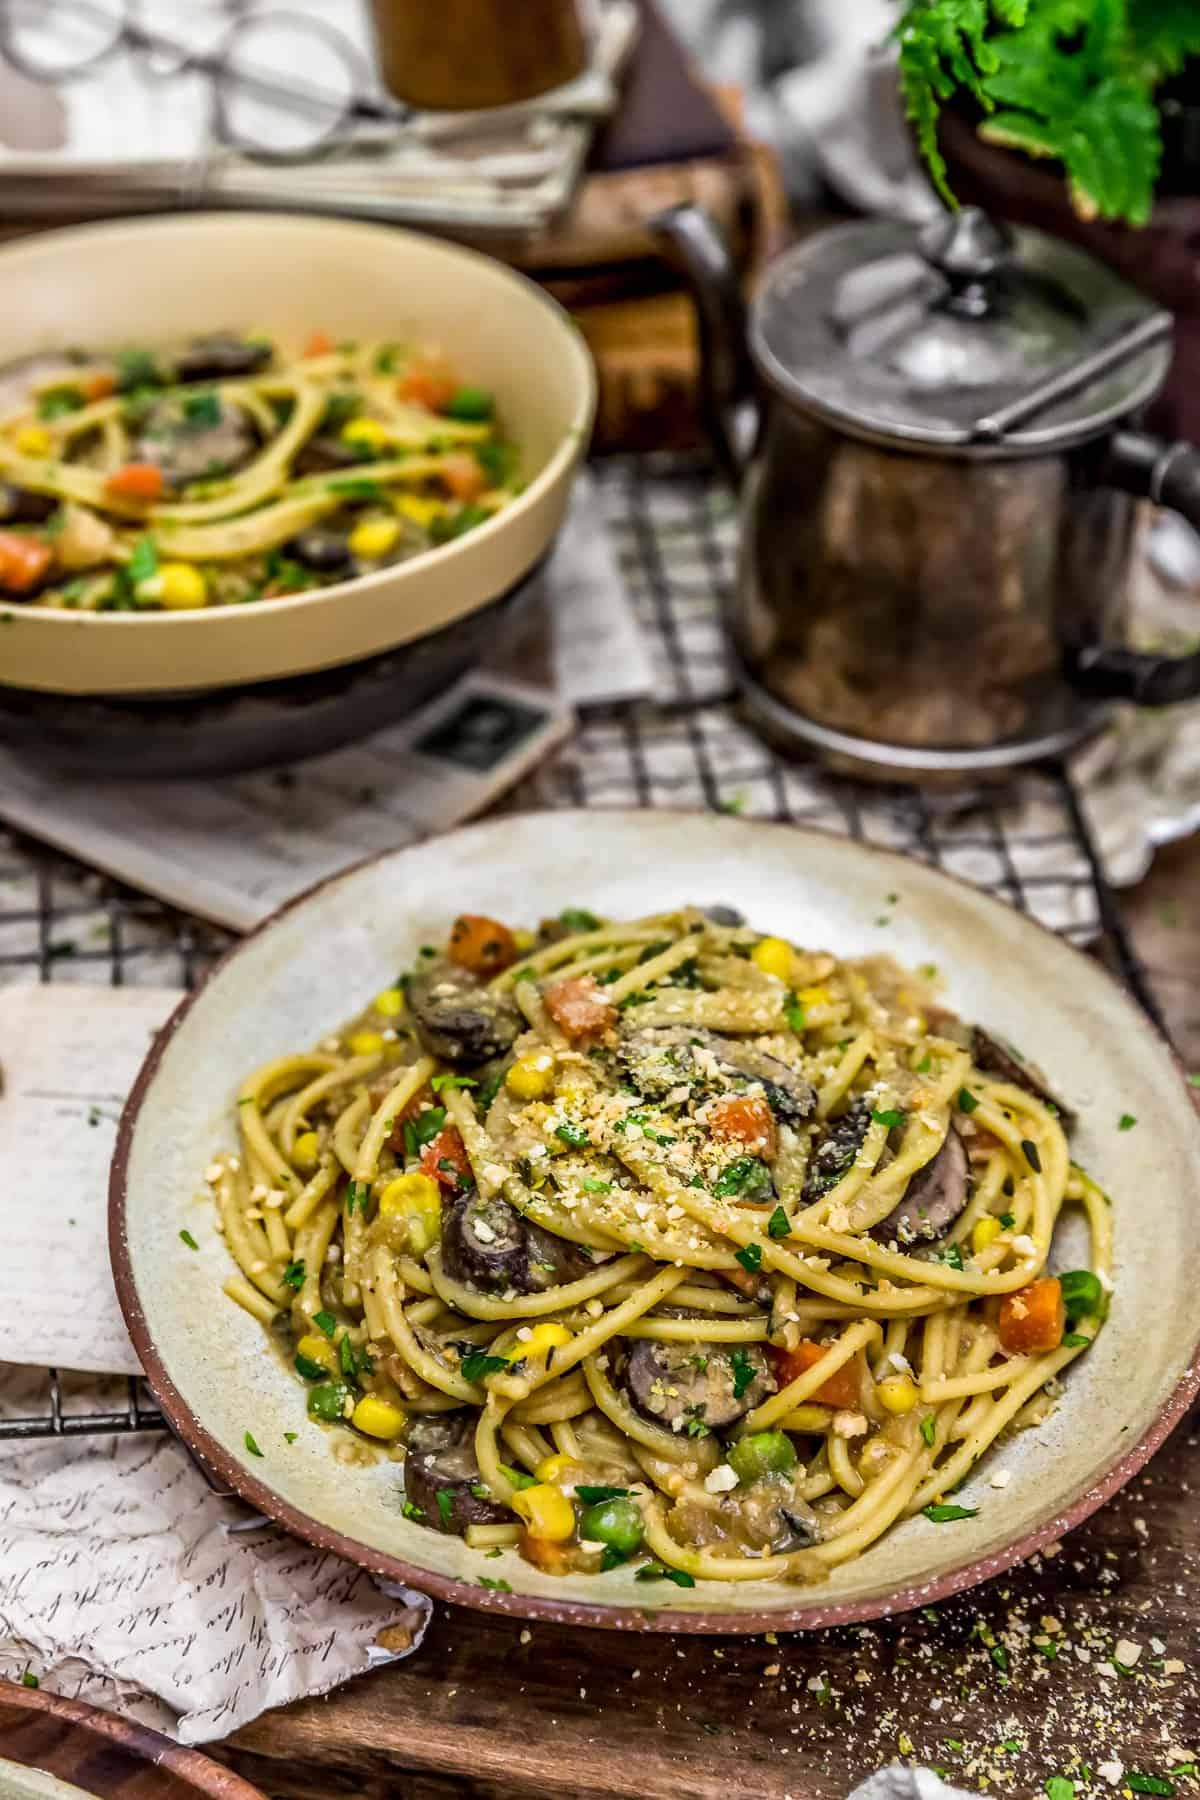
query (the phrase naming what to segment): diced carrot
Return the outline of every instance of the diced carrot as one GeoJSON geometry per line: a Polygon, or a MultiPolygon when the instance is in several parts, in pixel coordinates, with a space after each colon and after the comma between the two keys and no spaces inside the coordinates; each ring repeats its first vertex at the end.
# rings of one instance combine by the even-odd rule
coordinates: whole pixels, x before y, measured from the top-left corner
{"type": "Polygon", "coordinates": [[[463,453],[455,453],[444,457],[439,473],[443,482],[453,496],[463,502],[473,502],[486,489],[487,479],[479,463],[473,456],[463,453]]]}
{"type": "Polygon", "coordinates": [[[116,382],[112,372],[99,371],[81,379],[77,384],[86,401],[93,402],[106,398],[115,392],[116,382]]]}
{"type": "MultiPolygon", "coordinates": [[[[812,1368],[829,1351],[830,1345],[803,1338],[794,1351],[768,1345],[767,1353],[780,1388],[785,1387],[812,1368]]],[[[857,1409],[861,1403],[861,1373],[860,1358],[856,1356],[830,1376],[810,1398],[817,1403],[841,1409],[857,1409]]]]}
{"type": "Polygon", "coordinates": [[[616,1009],[590,974],[561,981],[546,991],[543,1001],[551,1018],[572,1042],[597,1039],[616,1023],[616,1009]]]}
{"type": "Polygon", "coordinates": [[[704,1115],[708,1129],[714,1134],[739,1140],[751,1153],[771,1159],[775,1155],[777,1140],[773,1114],[765,1099],[759,1096],[729,1095],[713,1102],[704,1115]]]}
{"type": "Polygon", "coordinates": [[[302,355],[305,358],[325,356],[332,352],[335,347],[334,341],[328,332],[320,328],[316,328],[310,332],[303,346],[302,355]]]}
{"type": "Polygon", "coordinates": [[[148,505],[162,499],[165,485],[162,469],[156,464],[131,462],[120,467],[106,478],[105,491],[115,497],[148,505]]]}
{"type": "Polygon", "coordinates": [[[0,587],[13,592],[26,592],[37,584],[50,566],[53,554],[50,546],[39,539],[22,533],[0,531],[0,587]]]}
{"type": "Polygon", "coordinates": [[[454,1189],[463,1184],[463,1178],[471,1176],[471,1166],[461,1134],[456,1127],[445,1127],[423,1147],[420,1162],[421,1171],[443,1185],[454,1189]]]}
{"type": "Polygon", "coordinates": [[[478,975],[491,976],[501,972],[517,960],[518,953],[512,932],[503,924],[486,916],[463,914],[454,921],[448,944],[448,955],[452,961],[478,975]]]}
{"type": "Polygon", "coordinates": [[[998,1329],[1001,1346],[1013,1355],[1051,1351],[1060,1345],[1065,1327],[1065,1311],[1060,1282],[1055,1277],[1044,1277],[1005,1297],[1000,1308],[998,1329]]]}
{"type": "Polygon", "coordinates": [[[417,364],[408,370],[397,383],[397,395],[407,402],[424,406],[433,411],[439,411],[447,406],[460,386],[457,379],[447,368],[432,364],[417,364]]]}

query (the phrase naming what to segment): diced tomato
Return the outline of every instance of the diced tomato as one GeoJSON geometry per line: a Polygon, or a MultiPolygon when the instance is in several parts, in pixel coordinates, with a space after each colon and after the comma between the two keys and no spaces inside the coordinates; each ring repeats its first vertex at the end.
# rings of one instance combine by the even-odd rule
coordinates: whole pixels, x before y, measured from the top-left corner
{"type": "Polygon", "coordinates": [[[465,453],[455,453],[444,457],[439,473],[444,484],[455,498],[467,503],[475,501],[487,486],[487,479],[480,465],[474,457],[465,453]]]}
{"type": "MultiPolygon", "coordinates": [[[[767,1353],[780,1388],[785,1387],[812,1368],[827,1352],[831,1346],[803,1338],[794,1351],[767,1345],[767,1353]]],[[[817,1403],[841,1409],[857,1409],[861,1403],[861,1374],[860,1359],[856,1356],[827,1379],[810,1398],[817,1403]]]]}
{"type": "Polygon", "coordinates": [[[547,1011],[554,1022],[572,1042],[597,1039],[616,1023],[616,1009],[590,974],[561,981],[546,991],[544,1001],[547,1011]]]}
{"type": "Polygon", "coordinates": [[[453,1188],[463,1185],[464,1179],[471,1177],[471,1167],[462,1136],[456,1127],[445,1127],[423,1147],[420,1162],[421,1171],[443,1185],[453,1188]]]}
{"type": "Polygon", "coordinates": [[[111,372],[99,371],[81,379],[77,384],[86,401],[93,402],[106,398],[115,392],[116,386],[115,376],[111,372]]]}
{"type": "Polygon", "coordinates": [[[432,364],[418,364],[409,369],[397,383],[397,395],[405,401],[427,407],[430,411],[439,411],[445,408],[458,390],[460,384],[455,376],[446,368],[432,364]]]}
{"type": "Polygon", "coordinates": [[[37,538],[18,532],[0,531],[0,588],[15,592],[25,592],[33,588],[43,577],[50,565],[53,553],[49,545],[37,538]]]}
{"type": "Polygon", "coordinates": [[[704,1115],[708,1129],[714,1134],[735,1139],[744,1145],[750,1153],[770,1159],[774,1157],[777,1145],[774,1117],[765,1099],[759,1096],[729,1095],[714,1101],[704,1115]]]}
{"type": "Polygon", "coordinates": [[[1004,1298],[1000,1308],[998,1329],[1002,1348],[1013,1354],[1039,1353],[1056,1349],[1061,1343],[1065,1327],[1065,1311],[1060,1282],[1055,1277],[1044,1277],[1004,1298]]]}
{"type": "Polygon", "coordinates": [[[162,469],[156,464],[131,462],[120,467],[107,477],[105,484],[106,492],[114,497],[147,505],[162,499],[165,485],[162,469]]]}
{"type": "Polygon", "coordinates": [[[483,976],[492,976],[501,972],[517,960],[518,953],[512,932],[503,924],[486,916],[463,914],[454,921],[448,944],[448,954],[451,960],[474,973],[483,976]]]}
{"type": "Polygon", "coordinates": [[[316,328],[310,332],[303,346],[302,354],[304,358],[318,357],[327,355],[333,351],[335,347],[334,341],[328,332],[320,328],[316,328]]]}
{"type": "Polygon", "coordinates": [[[570,1572],[573,1566],[572,1547],[566,1543],[534,1537],[527,1530],[522,1533],[519,1548],[522,1556],[537,1567],[548,1573],[560,1576],[570,1572]]]}

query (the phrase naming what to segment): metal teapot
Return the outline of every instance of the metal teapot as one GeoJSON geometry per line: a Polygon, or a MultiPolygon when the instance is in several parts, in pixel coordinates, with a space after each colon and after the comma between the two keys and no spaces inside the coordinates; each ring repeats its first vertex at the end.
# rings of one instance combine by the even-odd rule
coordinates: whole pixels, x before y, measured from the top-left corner
{"type": "Polygon", "coordinates": [[[818,233],[772,263],[747,319],[731,259],[710,217],[688,205],[656,220],[688,274],[697,304],[709,424],[720,455],[743,489],[740,571],[726,621],[734,669],[750,713],[775,740],[883,773],[979,772],[1056,755],[1104,723],[1115,698],[1156,706],[1200,695],[1200,654],[1165,658],[1121,648],[1135,496],[1150,497],[1200,525],[1200,452],[1137,430],[1138,413],[1165,380],[1173,321],[1086,253],[1034,230],[1010,230],[967,208],[923,228],[892,221],[855,222],[818,233]],[[739,449],[735,407],[757,388],[762,398],[753,450],[739,449]]]}

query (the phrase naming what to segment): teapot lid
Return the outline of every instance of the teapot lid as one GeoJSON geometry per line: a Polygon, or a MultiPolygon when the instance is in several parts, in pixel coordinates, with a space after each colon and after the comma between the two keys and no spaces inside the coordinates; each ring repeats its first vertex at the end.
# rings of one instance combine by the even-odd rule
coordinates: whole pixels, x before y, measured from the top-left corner
{"type": "Polygon", "coordinates": [[[1169,365],[1171,318],[1086,253],[1041,232],[998,224],[976,208],[965,208],[922,226],[893,221],[856,222],[821,232],[775,260],[755,303],[750,328],[750,349],[761,374],[784,396],[857,434],[879,441],[939,447],[962,453],[1020,454],[1052,450],[1085,440],[1138,407],[1160,387],[1169,365]]]}

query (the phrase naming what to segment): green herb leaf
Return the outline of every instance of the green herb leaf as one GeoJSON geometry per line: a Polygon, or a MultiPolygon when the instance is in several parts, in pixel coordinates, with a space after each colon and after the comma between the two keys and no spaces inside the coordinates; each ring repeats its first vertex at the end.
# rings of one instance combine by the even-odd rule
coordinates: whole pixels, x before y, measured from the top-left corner
{"type": "Polygon", "coordinates": [[[22,1686],[28,1689],[38,1689],[40,1685],[38,1676],[28,1669],[22,1672],[21,1681],[22,1686]]]}
{"type": "Polygon", "coordinates": [[[402,1504],[402,1515],[407,1518],[416,1522],[424,1522],[426,1515],[424,1509],[407,1497],[402,1504]]]}
{"type": "Polygon", "coordinates": [[[665,1579],[682,1588],[690,1588],[695,1586],[694,1577],[686,1571],[668,1567],[659,1563],[648,1563],[637,1570],[636,1577],[637,1581],[653,1581],[665,1579]]]}
{"type": "Polygon", "coordinates": [[[247,1430],[244,1435],[244,1445],[248,1452],[257,1457],[262,1457],[264,1454],[256,1442],[252,1434],[247,1430]]]}
{"type": "Polygon", "coordinates": [[[753,1273],[759,1269],[762,1259],[762,1247],[757,1243],[751,1243],[735,1252],[735,1260],[747,1271],[753,1273]]]}
{"type": "Polygon", "coordinates": [[[460,1372],[467,1381],[474,1382],[481,1381],[490,1375],[502,1372],[510,1368],[508,1358],[491,1355],[483,1351],[475,1351],[464,1358],[460,1366],[460,1372]]]}
{"type": "Polygon", "coordinates": [[[612,1499],[627,1497],[629,1492],[627,1487],[599,1485],[578,1485],[575,1490],[576,1496],[588,1505],[602,1502],[612,1499]]]}
{"type": "Polygon", "coordinates": [[[414,1140],[419,1148],[433,1140],[441,1131],[445,1125],[447,1115],[444,1107],[432,1107],[418,1114],[414,1120],[405,1123],[412,1123],[414,1140]]]}
{"type": "Polygon", "coordinates": [[[1043,1787],[1048,1800],[1074,1800],[1076,1790],[1075,1783],[1066,1777],[1058,1776],[1051,1776],[1045,1780],[1043,1787]]]}
{"type": "Polygon", "coordinates": [[[760,1158],[742,1155],[727,1166],[713,1186],[712,1191],[718,1197],[740,1196],[749,1200],[770,1198],[774,1193],[769,1168],[760,1158]]]}
{"type": "Polygon", "coordinates": [[[37,407],[37,417],[44,421],[50,421],[81,409],[84,404],[83,394],[75,387],[61,387],[46,392],[39,396],[37,407]]]}
{"type": "Polygon", "coordinates": [[[590,1141],[587,1131],[581,1127],[567,1121],[555,1128],[554,1134],[559,1140],[572,1147],[586,1147],[590,1141]]]}
{"type": "Polygon", "coordinates": [[[502,1578],[491,1578],[481,1575],[478,1579],[480,1585],[486,1589],[507,1593],[511,1593],[512,1589],[508,1581],[502,1578]]]}
{"type": "Polygon", "coordinates": [[[439,1514],[443,1528],[449,1527],[453,1510],[454,1496],[452,1490],[438,1489],[435,1496],[439,1514]]]}
{"type": "Polygon", "coordinates": [[[477,1087],[478,1083],[472,1078],[451,1074],[439,1074],[432,1077],[430,1081],[430,1086],[433,1092],[439,1093],[446,1089],[467,1089],[477,1087]]]}
{"type": "Polygon", "coordinates": [[[744,1349],[740,1347],[732,1353],[731,1360],[733,1395],[735,1401],[740,1401],[753,1382],[757,1372],[753,1363],[744,1349]]]}
{"type": "Polygon", "coordinates": [[[1010,1212],[1007,1211],[999,1215],[999,1223],[1004,1230],[1011,1229],[1015,1222],[1015,1216],[1010,1212]]]}
{"type": "Polygon", "coordinates": [[[800,1002],[794,1002],[785,1009],[784,1016],[789,1027],[797,1034],[803,1033],[805,1026],[806,1007],[800,1002]]]}
{"type": "Polygon", "coordinates": [[[599,929],[601,921],[590,910],[579,908],[566,908],[558,915],[560,923],[572,933],[588,933],[599,929]]]}
{"type": "Polygon", "coordinates": [[[778,1205],[771,1214],[767,1224],[767,1231],[770,1238],[777,1240],[787,1237],[790,1231],[790,1222],[787,1214],[782,1205],[778,1205]]]}
{"type": "Polygon", "coordinates": [[[1063,1336],[1062,1343],[1066,1347],[1078,1348],[1090,1345],[1092,1340],[1088,1335],[1075,1332],[1068,1332],[1063,1336]]]}
{"type": "Polygon", "coordinates": [[[964,1262],[960,1245],[956,1243],[950,1243],[945,1247],[939,1259],[944,1263],[960,1271],[964,1269],[964,1262]]]}
{"type": "Polygon", "coordinates": [[[929,1072],[932,1068],[932,1057],[931,1053],[927,1052],[915,1066],[915,1072],[924,1073],[929,1072]]]}
{"type": "Polygon", "coordinates": [[[319,1363],[298,1351],[294,1358],[294,1365],[298,1373],[307,1380],[318,1381],[324,1381],[330,1372],[323,1364],[319,1363]]]}
{"type": "Polygon", "coordinates": [[[313,1322],[325,1337],[332,1340],[337,1323],[335,1316],[328,1311],[322,1310],[314,1315],[313,1322]]]}
{"type": "Polygon", "coordinates": [[[537,1484],[535,1477],[525,1472],[501,1463],[499,1467],[501,1472],[515,1489],[519,1491],[537,1484]]]}
{"type": "Polygon", "coordinates": [[[305,1263],[303,1259],[291,1261],[282,1273],[282,1282],[290,1288],[298,1290],[303,1286],[306,1278],[306,1268],[305,1263]]]}
{"type": "Polygon", "coordinates": [[[190,1231],[186,1229],[180,1229],[179,1236],[182,1242],[188,1247],[193,1250],[199,1250],[198,1242],[190,1231]]]}
{"type": "Polygon", "coordinates": [[[285,1431],[283,1434],[285,1441],[290,1445],[297,1441],[299,1433],[293,1431],[285,1431]]]}
{"type": "Polygon", "coordinates": [[[118,353],[114,359],[118,392],[127,393],[143,387],[158,388],[163,385],[163,375],[153,355],[144,349],[133,348],[118,353]]]}
{"type": "Polygon", "coordinates": [[[492,417],[495,405],[493,394],[481,387],[464,385],[453,394],[444,409],[445,415],[463,421],[476,422],[486,421],[492,417]]]}
{"type": "Polygon", "coordinates": [[[345,498],[366,501],[386,499],[386,490],[378,483],[364,477],[347,476],[329,479],[322,484],[327,492],[339,495],[345,498]]]}
{"type": "Polygon", "coordinates": [[[936,1422],[933,1414],[925,1414],[920,1423],[920,1436],[927,1447],[932,1447],[935,1441],[936,1433],[936,1422]]]}
{"type": "Polygon", "coordinates": [[[595,1194],[612,1192],[612,1184],[592,1177],[584,1177],[582,1184],[584,1191],[595,1194]]]}
{"type": "Polygon", "coordinates": [[[1173,1796],[1176,1791],[1174,1784],[1166,1778],[1137,1772],[1127,1772],[1125,1778],[1126,1783],[1133,1792],[1168,1797],[1173,1796]]]}
{"type": "Polygon", "coordinates": [[[1118,1122],[1118,1130],[1122,1132],[1128,1131],[1136,1126],[1137,1120],[1135,1116],[1128,1113],[1123,1113],[1118,1122]]]}
{"type": "Polygon", "coordinates": [[[126,566],[126,571],[130,580],[136,585],[154,577],[158,568],[158,558],[155,544],[148,535],[137,539],[126,566]]]}
{"type": "Polygon", "coordinates": [[[961,1087],[957,1096],[957,1106],[961,1112],[968,1115],[974,1112],[980,1103],[978,1097],[970,1092],[966,1087],[961,1087]]]}
{"type": "Polygon", "coordinates": [[[926,1506],[923,1510],[923,1516],[935,1523],[949,1522],[976,1516],[979,1508],[966,1508],[956,1504],[936,1503],[926,1506]]]}
{"type": "Polygon", "coordinates": [[[360,1183],[352,1179],[348,1184],[344,1201],[347,1219],[353,1216],[357,1206],[366,1215],[370,1195],[370,1186],[367,1182],[360,1183]]]}
{"type": "Polygon", "coordinates": [[[186,394],[183,401],[183,414],[188,426],[196,430],[207,429],[221,425],[222,417],[221,403],[218,396],[212,389],[186,394]]]}
{"type": "Polygon", "coordinates": [[[628,1561],[631,1552],[622,1550],[611,1544],[606,1544],[602,1553],[600,1567],[602,1572],[624,1564],[628,1561]]]}
{"type": "Polygon", "coordinates": [[[873,1109],[870,1116],[873,1121],[883,1125],[890,1130],[902,1127],[905,1123],[907,1115],[904,1111],[897,1109],[877,1110],[873,1109]]]}

